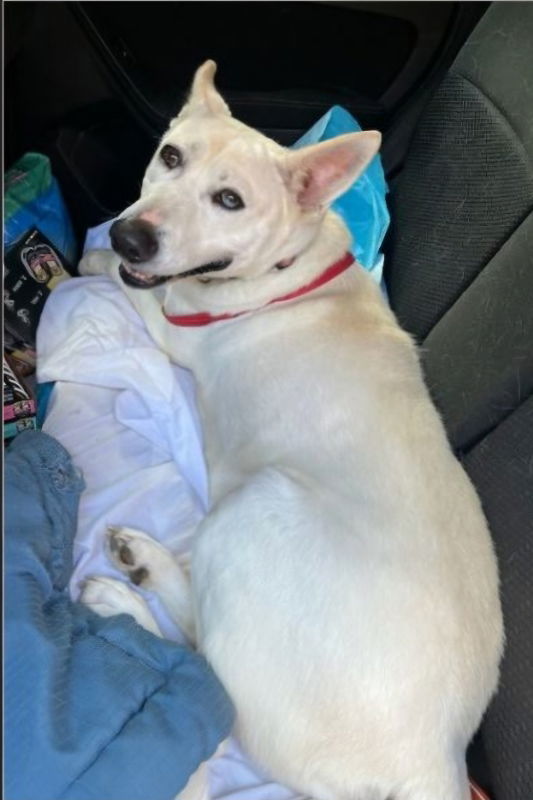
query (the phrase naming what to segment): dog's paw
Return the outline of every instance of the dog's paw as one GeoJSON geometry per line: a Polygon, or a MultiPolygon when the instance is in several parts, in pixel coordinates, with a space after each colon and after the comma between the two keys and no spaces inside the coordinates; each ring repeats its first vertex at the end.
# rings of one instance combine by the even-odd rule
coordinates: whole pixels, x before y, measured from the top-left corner
{"type": "Polygon", "coordinates": [[[130,528],[109,526],[108,530],[107,543],[107,552],[112,563],[122,572],[128,576],[132,583],[145,589],[156,590],[170,568],[175,570],[176,564],[172,555],[168,550],[152,538],[141,532],[130,528]]]}
{"type": "Polygon", "coordinates": [[[78,265],[78,271],[81,276],[91,276],[108,274],[114,261],[116,261],[116,256],[113,251],[96,249],[88,251],[82,258],[78,265]]]}
{"type": "Polygon", "coordinates": [[[140,626],[157,635],[162,635],[144,599],[121,580],[103,576],[89,578],[84,582],[80,596],[80,601],[100,616],[107,617],[123,614],[130,614],[140,626]]]}

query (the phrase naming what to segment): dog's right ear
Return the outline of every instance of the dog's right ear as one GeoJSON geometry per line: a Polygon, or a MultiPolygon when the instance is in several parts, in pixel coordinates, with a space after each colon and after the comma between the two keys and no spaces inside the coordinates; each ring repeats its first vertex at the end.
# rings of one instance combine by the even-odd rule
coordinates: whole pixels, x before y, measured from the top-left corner
{"type": "Polygon", "coordinates": [[[216,63],[212,60],[208,60],[197,69],[193,81],[189,97],[187,102],[179,114],[177,119],[183,118],[187,116],[195,114],[203,116],[208,115],[219,115],[232,116],[229,108],[215,87],[214,82],[214,78],[217,67],[216,63]]]}
{"type": "Polygon", "coordinates": [[[365,131],[341,135],[314,145],[310,145],[288,153],[283,164],[282,175],[289,189],[303,210],[310,211],[326,207],[350,187],[366,168],[379,149],[382,135],[376,131],[365,131]]]}

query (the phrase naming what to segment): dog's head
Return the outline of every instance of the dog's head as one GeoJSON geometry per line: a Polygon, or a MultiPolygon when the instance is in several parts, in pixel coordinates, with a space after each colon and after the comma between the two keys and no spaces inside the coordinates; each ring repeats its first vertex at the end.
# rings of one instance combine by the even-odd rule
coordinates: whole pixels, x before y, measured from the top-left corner
{"type": "Polygon", "coordinates": [[[250,279],[284,266],[308,247],[315,237],[328,206],[353,183],[379,149],[380,133],[373,131],[345,135],[295,151],[287,150],[256,131],[235,120],[213,84],[216,64],[208,60],[197,70],[188,102],[166,132],[145,174],[140,199],[123,213],[111,229],[112,246],[122,259],[121,276],[127,284],[140,288],[150,288],[172,279],[191,277],[195,279],[231,278],[250,279]]]}

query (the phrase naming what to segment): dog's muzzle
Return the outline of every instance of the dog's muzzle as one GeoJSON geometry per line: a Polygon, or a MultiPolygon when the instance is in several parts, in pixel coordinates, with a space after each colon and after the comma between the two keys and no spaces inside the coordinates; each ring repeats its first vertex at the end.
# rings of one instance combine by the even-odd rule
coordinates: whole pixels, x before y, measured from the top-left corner
{"type": "Polygon", "coordinates": [[[113,250],[123,259],[119,269],[120,277],[128,286],[147,289],[156,287],[172,279],[189,277],[224,270],[232,263],[232,259],[227,259],[210,262],[178,274],[162,276],[154,275],[134,267],[133,264],[143,264],[150,261],[157,253],[159,249],[158,231],[153,224],[147,220],[136,218],[117,219],[110,228],[110,237],[113,250]]]}

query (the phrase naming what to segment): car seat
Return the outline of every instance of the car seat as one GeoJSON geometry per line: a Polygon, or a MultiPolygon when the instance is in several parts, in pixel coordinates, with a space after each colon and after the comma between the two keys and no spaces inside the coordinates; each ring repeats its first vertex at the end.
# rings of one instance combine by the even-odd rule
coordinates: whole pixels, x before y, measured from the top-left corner
{"type": "Polygon", "coordinates": [[[391,195],[392,221],[386,261],[386,278],[391,304],[400,322],[420,343],[428,386],[443,417],[452,444],[476,486],[488,518],[499,562],[502,600],[507,638],[499,689],[488,710],[480,732],[494,800],[528,800],[533,797],[533,3],[492,3],[421,114],[402,169],[391,195]]]}

